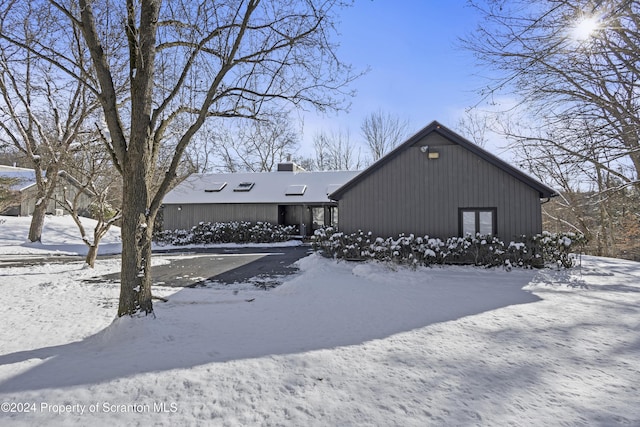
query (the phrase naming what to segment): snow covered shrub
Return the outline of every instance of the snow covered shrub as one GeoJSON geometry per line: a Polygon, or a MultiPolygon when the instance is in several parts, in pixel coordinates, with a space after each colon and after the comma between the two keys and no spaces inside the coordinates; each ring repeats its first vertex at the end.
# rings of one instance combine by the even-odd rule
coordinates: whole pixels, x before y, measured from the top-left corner
{"type": "Polygon", "coordinates": [[[513,241],[506,244],[496,236],[470,235],[449,238],[445,241],[435,238],[401,234],[396,238],[373,237],[371,232],[367,233],[360,231],[350,234],[339,232],[332,228],[318,229],[312,239],[313,249],[328,257],[352,260],[375,260],[415,266],[419,265],[448,264],[470,264],[489,267],[502,266],[509,269],[515,266],[524,267],[541,267],[547,264],[555,264],[567,268],[573,265],[572,251],[585,242],[584,236],[571,233],[558,234],[544,233],[529,237],[523,236],[517,241],[513,241]]]}
{"type": "Polygon", "coordinates": [[[504,264],[504,242],[495,236],[488,235],[486,236],[478,234],[474,235],[467,234],[465,237],[452,237],[446,240],[442,254],[443,258],[443,263],[456,264],[471,264],[485,266],[499,266],[504,264]]]}
{"type": "Polygon", "coordinates": [[[583,234],[569,232],[567,233],[554,233],[544,232],[532,237],[533,242],[532,246],[536,249],[540,251],[540,256],[548,263],[554,262],[559,266],[566,268],[571,268],[574,264],[575,258],[572,254],[576,247],[582,247],[587,241],[583,234]]]}
{"type": "Polygon", "coordinates": [[[181,245],[196,244],[237,243],[270,243],[290,240],[296,231],[294,226],[284,226],[261,222],[254,223],[248,222],[231,222],[223,223],[202,222],[188,230],[163,231],[154,234],[154,240],[159,244],[181,245]]]}
{"type": "Polygon", "coordinates": [[[539,267],[543,266],[544,260],[538,248],[525,236],[521,236],[520,241],[511,241],[505,248],[505,253],[504,258],[509,261],[508,266],[518,266],[522,267],[526,266],[539,267]]]}
{"type": "Polygon", "coordinates": [[[168,230],[158,232],[154,233],[153,238],[155,242],[161,245],[175,245],[177,246],[191,244],[192,240],[192,236],[190,232],[186,230],[177,229],[172,231],[168,230]]]}
{"type": "Polygon", "coordinates": [[[354,260],[361,260],[365,259],[376,258],[371,251],[371,233],[366,234],[361,231],[347,235],[337,231],[332,227],[328,227],[323,229],[317,229],[312,237],[312,246],[314,250],[318,251],[326,256],[354,260]]]}

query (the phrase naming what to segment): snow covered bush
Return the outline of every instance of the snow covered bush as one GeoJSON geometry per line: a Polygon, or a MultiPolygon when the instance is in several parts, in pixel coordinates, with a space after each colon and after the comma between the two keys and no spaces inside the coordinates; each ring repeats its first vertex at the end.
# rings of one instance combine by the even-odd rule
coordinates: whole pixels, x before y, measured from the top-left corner
{"type": "Polygon", "coordinates": [[[469,235],[462,237],[451,237],[444,241],[434,238],[402,234],[396,238],[373,237],[372,233],[360,231],[350,234],[339,232],[332,228],[324,228],[316,231],[312,239],[313,248],[328,257],[351,260],[370,260],[385,261],[415,266],[419,265],[448,264],[470,264],[489,267],[502,266],[509,268],[514,266],[525,267],[541,267],[546,264],[552,264],[567,268],[571,267],[575,261],[572,255],[580,245],[585,243],[585,236],[572,233],[562,233],[554,234],[545,232],[531,237],[523,236],[517,241],[506,243],[496,236],[469,235]]]}
{"type": "Polygon", "coordinates": [[[501,240],[494,236],[483,236],[478,234],[474,236],[470,235],[463,237],[451,237],[444,242],[442,251],[442,262],[450,264],[471,264],[489,266],[503,265],[504,244],[501,240]]]}
{"type": "Polygon", "coordinates": [[[546,262],[553,262],[563,267],[568,268],[574,265],[574,259],[572,255],[576,247],[586,244],[587,240],[583,234],[575,233],[556,233],[542,232],[544,233],[533,236],[531,246],[540,250],[540,254],[546,262]]]}
{"type": "Polygon", "coordinates": [[[295,226],[287,226],[275,225],[264,222],[229,222],[223,223],[202,222],[188,230],[183,230],[163,231],[154,233],[154,240],[159,244],[176,245],[230,243],[267,243],[280,242],[290,240],[296,232],[295,226]]]}

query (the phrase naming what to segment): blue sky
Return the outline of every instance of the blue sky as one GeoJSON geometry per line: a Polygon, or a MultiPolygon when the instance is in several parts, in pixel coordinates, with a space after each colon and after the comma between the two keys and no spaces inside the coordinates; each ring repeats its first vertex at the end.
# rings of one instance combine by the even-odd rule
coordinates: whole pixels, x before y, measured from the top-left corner
{"type": "Polygon", "coordinates": [[[409,130],[412,134],[434,120],[454,129],[465,108],[475,104],[479,99],[476,91],[483,81],[476,76],[481,72],[475,65],[472,54],[459,48],[458,38],[469,34],[480,20],[478,14],[466,4],[466,0],[356,0],[355,4],[341,13],[339,54],[344,61],[350,63],[358,70],[370,68],[369,72],[354,83],[353,88],[357,90],[357,96],[353,98],[350,112],[325,116],[309,113],[304,114],[304,146],[307,150],[315,133],[320,129],[330,130],[349,129],[351,142],[361,142],[360,125],[364,117],[378,109],[391,113],[409,121],[409,130]]]}

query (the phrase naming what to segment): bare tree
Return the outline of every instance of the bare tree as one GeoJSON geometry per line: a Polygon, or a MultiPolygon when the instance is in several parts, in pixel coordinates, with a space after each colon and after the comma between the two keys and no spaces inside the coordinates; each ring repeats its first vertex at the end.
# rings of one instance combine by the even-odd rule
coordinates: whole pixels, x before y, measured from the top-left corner
{"type": "Polygon", "coordinates": [[[260,172],[273,171],[279,162],[290,160],[299,147],[298,143],[299,137],[293,128],[288,114],[276,113],[272,114],[270,118],[265,121],[252,120],[235,123],[232,127],[225,129],[218,148],[223,163],[222,169],[229,172],[247,171],[252,172],[260,172]]]}
{"type": "Polygon", "coordinates": [[[220,156],[219,152],[222,142],[222,136],[226,127],[222,122],[224,119],[217,120],[209,120],[205,122],[185,151],[183,159],[184,166],[182,175],[185,176],[190,173],[204,173],[218,171],[220,156]]]}
{"type": "Polygon", "coordinates": [[[480,147],[484,147],[488,140],[488,133],[490,133],[495,126],[491,124],[497,119],[493,113],[481,111],[476,108],[470,108],[465,110],[465,115],[459,119],[456,128],[460,133],[480,147]]]}
{"type": "Polygon", "coordinates": [[[587,248],[595,255],[616,256],[616,241],[627,233],[626,229],[618,227],[624,210],[639,213],[633,195],[637,192],[634,187],[623,181],[624,172],[611,165],[618,160],[598,139],[598,135],[589,133],[589,125],[585,123],[581,133],[573,132],[571,143],[563,144],[569,137],[565,131],[551,128],[543,130],[514,130],[515,124],[510,128],[506,128],[502,131],[518,143],[512,146],[517,158],[522,159],[520,166],[524,169],[532,171],[559,190],[560,197],[552,203],[543,205],[543,212],[551,224],[562,224],[564,230],[578,231],[584,233],[590,242],[587,248]],[[533,136],[527,138],[521,137],[522,132],[533,136]]]}
{"type": "Polygon", "coordinates": [[[407,135],[408,122],[390,113],[386,113],[381,110],[378,110],[365,117],[361,125],[361,132],[367,144],[372,161],[375,162],[396,146],[403,142],[407,135]]]}
{"type": "Polygon", "coordinates": [[[315,134],[313,138],[315,157],[313,163],[313,169],[318,170],[357,170],[363,167],[363,163],[361,159],[361,150],[350,141],[350,134],[348,130],[340,130],[330,132],[320,131],[315,134]]]}
{"type": "MultiPolygon", "coordinates": [[[[640,0],[590,2],[581,0],[540,0],[528,1],[472,0],[471,4],[480,12],[484,19],[477,31],[463,42],[491,72],[489,83],[480,93],[493,100],[504,94],[517,100],[517,104],[501,120],[499,131],[512,141],[511,147],[521,155],[533,174],[564,189],[563,202],[577,215],[575,225],[592,236],[597,243],[598,253],[608,254],[610,245],[616,240],[616,216],[613,201],[640,191],[640,93],[637,89],[640,71],[640,0]],[[591,22],[590,31],[578,35],[575,30],[584,21],[591,22]],[[589,220],[598,217],[598,226],[589,220]]],[[[631,204],[631,209],[638,213],[638,207],[631,204]]]]}
{"type": "MultiPolygon", "coordinates": [[[[36,186],[36,202],[32,217],[28,238],[31,242],[40,241],[48,202],[57,184],[59,172],[63,169],[65,156],[70,148],[85,131],[85,121],[97,105],[83,83],[69,78],[60,72],[48,62],[44,61],[31,51],[39,42],[39,38],[46,38],[49,31],[48,27],[28,32],[20,45],[13,45],[5,42],[0,43],[0,131],[6,138],[20,153],[34,171],[36,186]]],[[[24,13],[15,24],[26,28],[32,21],[41,19],[40,13],[28,2],[24,5],[24,13]]],[[[69,36],[73,40],[70,44],[69,56],[76,58],[77,64],[73,71],[78,72],[83,68],[82,59],[74,44],[78,42],[76,32],[72,32],[69,36]]]]}
{"type": "MultiPolygon", "coordinates": [[[[638,178],[640,171],[640,95],[636,89],[640,76],[640,0],[586,2],[581,0],[540,0],[530,1],[472,0],[472,4],[484,16],[485,23],[463,43],[475,53],[481,63],[494,70],[491,82],[483,91],[484,96],[496,96],[505,92],[517,96],[520,101],[519,108],[524,109],[540,129],[554,129],[555,136],[565,136],[556,143],[583,162],[589,162],[619,177],[624,182],[640,189],[638,178]],[[583,150],[585,142],[592,142],[608,153],[606,162],[587,156],[583,150]],[[576,36],[575,29],[583,19],[594,19],[593,33],[576,36]],[[619,174],[619,167],[626,162],[633,167],[624,174],[619,174]],[[585,133],[585,125],[588,129],[589,138],[574,137],[585,133]]],[[[514,135],[530,141],[534,140],[532,135],[514,135]]],[[[550,141],[541,140],[543,146],[550,141]]]]}
{"type": "Polygon", "coordinates": [[[86,264],[93,268],[97,258],[100,242],[112,226],[121,219],[121,187],[109,154],[104,149],[104,145],[100,142],[93,140],[75,148],[72,158],[66,162],[68,171],[72,174],[70,178],[77,187],[76,191],[71,195],[64,186],[63,207],[71,215],[79,230],[82,240],[89,247],[85,260],[86,264]],[[88,215],[97,221],[92,230],[88,230],[83,223],[81,217],[88,215]],[[87,212],[83,211],[81,200],[84,197],[91,197],[91,203],[87,212]]]}
{"type": "Polygon", "coordinates": [[[164,195],[175,182],[176,172],[187,147],[206,120],[212,117],[263,119],[268,106],[277,103],[307,104],[322,110],[339,108],[346,93],[344,89],[355,75],[338,58],[331,40],[334,34],[335,11],[341,2],[337,0],[310,0],[302,2],[246,0],[195,1],[128,0],[124,1],[106,0],[34,0],[28,3],[45,15],[46,20],[28,20],[28,27],[48,26],[51,36],[31,46],[27,45],[25,26],[11,25],[15,22],[24,23],[22,3],[10,3],[0,14],[3,18],[0,37],[7,42],[24,47],[80,81],[99,99],[108,129],[107,142],[115,168],[123,175],[121,287],[118,316],[153,312],[151,293],[151,242],[153,225],[164,195]],[[81,42],[87,47],[91,61],[80,73],[74,71],[79,64],[58,40],[67,40],[76,30],[81,34],[81,42]],[[173,147],[170,165],[157,174],[155,169],[163,146],[173,147]],[[186,124],[180,133],[168,135],[167,130],[179,119],[186,124]]]}

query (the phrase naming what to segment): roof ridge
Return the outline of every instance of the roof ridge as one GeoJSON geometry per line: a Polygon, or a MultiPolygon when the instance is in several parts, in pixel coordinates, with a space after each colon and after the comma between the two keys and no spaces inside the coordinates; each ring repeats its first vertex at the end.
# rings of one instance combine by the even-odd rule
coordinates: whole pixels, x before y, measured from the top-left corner
{"type": "Polygon", "coordinates": [[[445,138],[479,156],[490,163],[539,192],[541,198],[547,198],[556,196],[557,192],[550,187],[539,181],[533,177],[465,138],[435,120],[417,132],[384,156],[375,162],[336,191],[329,195],[332,200],[338,200],[342,197],[344,193],[390,161],[420,140],[432,133],[436,132],[445,138]]]}

